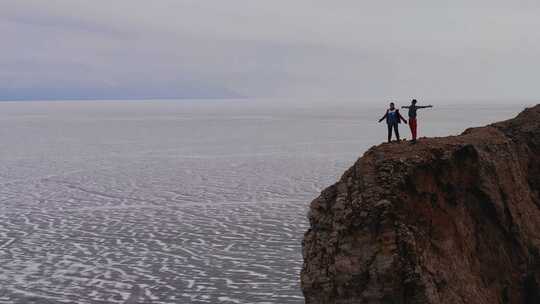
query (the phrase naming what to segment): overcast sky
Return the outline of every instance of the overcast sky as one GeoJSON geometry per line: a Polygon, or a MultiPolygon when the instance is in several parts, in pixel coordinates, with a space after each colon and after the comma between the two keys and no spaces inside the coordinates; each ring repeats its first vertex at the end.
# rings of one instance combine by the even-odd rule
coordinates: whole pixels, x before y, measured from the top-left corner
{"type": "Polygon", "coordinates": [[[458,0],[448,1],[276,0],[191,0],[0,0],[0,98],[127,97],[275,97],[396,98],[414,96],[429,98],[536,98],[540,96],[539,74],[540,68],[540,1],[470,1],[458,0]]]}

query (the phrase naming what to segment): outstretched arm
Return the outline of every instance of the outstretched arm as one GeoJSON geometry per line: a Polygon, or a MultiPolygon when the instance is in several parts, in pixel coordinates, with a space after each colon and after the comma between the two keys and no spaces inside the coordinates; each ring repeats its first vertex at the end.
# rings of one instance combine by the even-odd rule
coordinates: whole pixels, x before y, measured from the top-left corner
{"type": "Polygon", "coordinates": [[[421,109],[422,108],[431,108],[434,106],[430,105],[426,105],[428,106],[418,106],[416,107],[421,109]]]}
{"type": "Polygon", "coordinates": [[[388,114],[388,110],[384,115],[379,121],[380,122],[384,120],[387,116],[388,114]]]}
{"type": "Polygon", "coordinates": [[[401,108],[407,109],[411,107],[409,106],[402,106],[401,108]]]}
{"type": "Polygon", "coordinates": [[[407,120],[401,115],[399,111],[397,111],[399,118],[400,119],[406,124],[407,124],[407,120]]]}

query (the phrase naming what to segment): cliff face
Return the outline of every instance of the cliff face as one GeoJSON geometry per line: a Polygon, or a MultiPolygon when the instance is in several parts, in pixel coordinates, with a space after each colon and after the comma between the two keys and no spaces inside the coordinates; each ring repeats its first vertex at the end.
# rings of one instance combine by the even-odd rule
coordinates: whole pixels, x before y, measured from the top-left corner
{"type": "Polygon", "coordinates": [[[459,136],[420,140],[415,146],[408,143],[380,145],[369,150],[344,174],[339,182],[323,191],[311,204],[309,216],[311,227],[305,235],[303,246],[304,263],[301,277],[306,303],[518,303],[540,303],[540,105],[523,112],[514,119],[480,128],[469,129],[459,136]]]}

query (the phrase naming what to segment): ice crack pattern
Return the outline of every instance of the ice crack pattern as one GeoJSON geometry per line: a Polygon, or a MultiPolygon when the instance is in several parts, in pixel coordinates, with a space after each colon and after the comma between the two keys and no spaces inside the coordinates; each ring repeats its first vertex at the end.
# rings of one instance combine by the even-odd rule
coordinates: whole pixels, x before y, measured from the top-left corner
{"type": "MultiPolygon", "coordinates": [[[[295,117],[259,115],[236,111],[218,115],[209,108],[200,109],[175,103],[60,103],[0,103],[0,214],[0,303],[280,303],[304,303],[298,282],[301,265],[301,240],[307,225],[306,215],[308,202],[346,166],[347,149],[324,148],[316,136],[304,137],[305,124],[299,124],[295,117]]],[[[352,147],[355,143],[345,138],[339,145],[352,147]]],[[[319,120],[310,118],[305,121],[308,125],[319,120]]]]}
{"type": "Polygon", "coordinates": [[[305,212],[299,203],[271,203],[235,203],[219,205],[206,204],[146,206],[140,204],[91,208],[67,208],[60,211],[34,211],[27,213],[4,212],[1,218],[0,247],[2,267],[0,301],[7,303],[153,303],[211,303],[215,301],[249,303],[268,302],[297,302],[301,300],[297,287],[298,263],[298,231],[303,231],[305,223],[294,221],[305,212]]]}
{"type": "MultiPolygon", "coordinates": [[[[304,303],[298,280],[302,263],[301,241],[307,226],[307,205],[321,190],[335,181],[367,147],[380,141],[381,131],[373,121],[381,113],[364,108],[331,108],[252,106],[250,101],[41,102],[0,103],[0,303],[30,304],[71,303],[187,304],[194,303],[273,303],[277,304],[304,303]]],[[[428,129],[439,130],[431,135],[448,134],[451,124],[468,119],[459,108],[422,123],[428,129]]],[[[498,117],[509,117],[516,108],[502,109],[491,106],[485,109],[477,108],[467,125],[482,124],[498,117]]]]}

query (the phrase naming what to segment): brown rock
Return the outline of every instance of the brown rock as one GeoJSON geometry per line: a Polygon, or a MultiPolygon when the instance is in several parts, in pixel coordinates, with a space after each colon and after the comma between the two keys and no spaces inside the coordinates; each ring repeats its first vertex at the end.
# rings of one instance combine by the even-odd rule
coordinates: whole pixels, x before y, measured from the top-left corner
{"type": "Polygon", "coordinates": [[[381,145],[370,149],[343,176],[339,182],[325,190],[312,202],[309,216],[311,227],[305,235],[303,246],[304,263],[301,277],[303,290],[307,304],[386,303],[540,303],[540,105],[524,111],[514,119],[480,128],[467,129],[461,136],[421,139],[415,146],[407,143],[381,145]]]}

